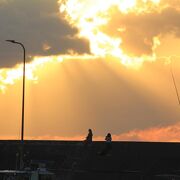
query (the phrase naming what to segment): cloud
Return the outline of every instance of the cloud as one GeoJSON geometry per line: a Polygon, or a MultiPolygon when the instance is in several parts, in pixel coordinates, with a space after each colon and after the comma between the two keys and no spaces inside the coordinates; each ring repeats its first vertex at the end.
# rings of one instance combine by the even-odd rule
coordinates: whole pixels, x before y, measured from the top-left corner
{"type": "Polygon", "coordinates": [[[4,5],[6,2],[6,0],[0,0],[0,6],[4,5]]]}
{"type": "Polygon", "coordinates": [[[180,142],[180,124],[179,122],[174,124],[166,126],[162,126],[151,128],[146,129],[142,130],[133,130],[126,133],[125,133],[118,135],[114,135],[112,139],[120,141],[118,140],[142,141],[147,141],[164,142],[180,142]]]}
{"type": "Polygon", "coordinates": [[[120,60],[121,63],[127,66],[136,67],[140,66],[144,61],[155,61],[157,58],[157,52],[155,51],[165,37],[171,35],[178,37],[180,24],[179,22],[180,14],[178,1],[160,0],[141,0],[119,1],[115,0],[109,1],[103,6],[100,5],[104,3],[103,0],[98,0],[94,3],[90,0],[80,1],[82,0],[59,0],[60,4],[60,11],[64,12],[66,20],[79,29],[81,37],[85,37],[89,40],[91,53],[98,56],[105,57],[110,56],[115,57],[120,60]]]}
{"type": "Polygon", "coordinates": [[[19,47],[4,42],[5,39],[15,39],[25,44],[28,54],[28,60],[32,56],[39,55],[44,56],[62,54],[69,54],[69,52],[74,52],[79,54],[90,53],[98,55],[112,55],[117,57],[125,64],[130,64],[131,60],[140,64],[146,59],[151,61],[155,60],[154,49],[160,44],[158,40],[163,38],[167,35],[172,34],[178,38],[180,36],[179,32],[180,22],[179,24],[180,12],[179,0],[172,1],[168,0],[153,0],[147,1],[141,0],[131,1],[134,3],[115,1],[109,1],[105,6],[101,7],[102,1],[98,0],[95,4],[88,0],[84,1],[74,1],[70,0],[62,1],[52,0],[53,1],[43,0],[36,1],[10,0],[0,0],[0,21],[1,25],[0,42],[0,67],[11,66],[16,64],[22,60],[19,47]],[[138,59],[129,58],[128,55],[138,57],[138,59]],[[61,10],[64,8],[64,12],[59,11],[59,5],[61,10]],[[80,6],[74,6],[77,2],[80,6]]]}
{"type": "MultiPolygon", "coordinates": [[[[174,6],[168,6],[160,11],[157,9],[152,9],[154,10],[149,9],[149,11],[145,12],[144,11],[140,13],[136,10],[132,11],[128,13],[121,13],[116,7],[112,11],[111,19],[107,25],[103,26],[102,30],[112,37],[121,37],[122,41],[121,47],[125,53],[134,56],[150,55],[153,53],[154,39],[156,37],[163,38],[168,35],[171,34],[179,38],[180,36],[180,21],[179,23],[180,15],[180,11],[174,6]]],[[[161,3],[158,7],[160,8],[161,6],[165,7],[161,3]]]]}
{"type": "MultiPolygon", "coordinates": [[[[168,126],[162,126],[140,130],[136,129],[128,132],[117,135],[118,134],[112,134],[112,140],[115,141],[136,141],[155,142],[180,142],[180,123],[175,123],[177,124],[166,125],[168,126]]],[[[30,140],[59,140],[78,141],[82,141],[85,139],[86,135],[86,134],[77,135],[73,136],[64,136],[54,135],[46,134],[48,135],[36,136],[26,136],[25,139],[30,140]]],[[[0,139],[3,140],[11,140],[20,139],[20,137],[18,136],[10,136],[6,135],[8,136],[0,136],[0,139]]],[[[94,136],[93,139],[93,141],[104,141],[105,137],[103,136],[94,136]]]]}
{"type": "MultiPolygon", "coordinates": [[[[124,133],[118,135],[116,134],[112,134],[113,141],[139,141],[158,142],[180,142],[180,124],[179,122],[177,123],[164,126],[159,126],[151,128],[148,128],[143,130],[137,129],[124,133]]],[[[63,136],[51,136],[45,135],[47,136],[35,137],[28,137],[31,139],[35,139],[44,140],[48,139],[57,140],[83,140],[85,139],[85,135],[73,136],[69,137],[63,136]]],[[[93,139],[95,141],[104,141],[105,137],[104,139],[105,136],[94,136],[93,139]]]]}
{"type": "Polygon", "coordinates": [[[0,39],[0,67],[8,66],[12,66],[21,61],[20,51],[20,47],[6,43],[4,39],[14,39],[23,43],[26,47],[28,56],[43,55],[49,55],[64,54],[71,50],[77,53],[81,54],[89,52],[89,48],[88,41],[82,38],[77,37],[78,29],[72,27],[64,20],[59,12],[57,0],[37,0],[39,1],[33,0],[29,1],[19,0],[10,0],[4,1],[0,0],[0,22],[1,26],[0,39]],[[45,44],[52,48],[47,49],[43,49],[45,44]]]}

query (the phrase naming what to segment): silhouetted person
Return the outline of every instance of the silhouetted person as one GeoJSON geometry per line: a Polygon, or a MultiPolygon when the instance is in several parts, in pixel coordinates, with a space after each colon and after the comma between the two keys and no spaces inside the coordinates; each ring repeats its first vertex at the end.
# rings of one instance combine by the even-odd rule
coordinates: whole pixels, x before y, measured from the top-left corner
{"type": "Polygon", "coordinates": [[[112,140],[111,134],[109,133],[108,133],[105,138],[107,144],[111,144],[112,140]]]}
{"type": "Polygon", "coordinates": [[[92,143],[93,134],[91,129],[89,129],[88,132],[88,134],[84,142],[85,142],[85,145],[87,145],[92,143]]]}
{"type": "Polygon", "coordinates": [[[108,133],[105,138],[106,142],[106,146],[107,150],[111,150],[112,148],[112,142],[111,144],[112,140],[112,137],[110,133],[108,133]]]}
{"type": "Polygon", "coordinates": [[[98,154],[102,155],[106,155],[111,151],[112,147],[112,137],[110,133],[108,133],[105,138],[105,146],[103,150],[98,154]]]}

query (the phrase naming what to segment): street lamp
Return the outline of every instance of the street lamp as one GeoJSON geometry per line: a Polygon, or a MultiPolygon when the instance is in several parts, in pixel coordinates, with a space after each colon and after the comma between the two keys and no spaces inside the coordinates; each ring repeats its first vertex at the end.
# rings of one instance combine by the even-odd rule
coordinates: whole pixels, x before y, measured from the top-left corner
{"type": "Polygon", "coordinates": [[[10,42],[15,44],[19,44],[23,49],[23,82],[22,97],[22,115],[21,130],[21,145],[22,145],[20,153],[20,169],[23,169],[23,151],[24,147],[23,149],[24,139],[24,114],[25,98],[25,73],[26,57],[26,52],[25,48],[23,44],[14,40],[7,40],[5,41],[10,42]]]}

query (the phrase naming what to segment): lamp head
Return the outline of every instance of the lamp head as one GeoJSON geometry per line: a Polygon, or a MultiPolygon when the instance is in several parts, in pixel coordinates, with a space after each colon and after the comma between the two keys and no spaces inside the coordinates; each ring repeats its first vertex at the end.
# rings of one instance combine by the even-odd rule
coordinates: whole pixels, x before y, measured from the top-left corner
{"type": "Polygon", "coordinates": [[[14,40],[6,40],[7,42],[16,43],[16,41],[14,40]]]}

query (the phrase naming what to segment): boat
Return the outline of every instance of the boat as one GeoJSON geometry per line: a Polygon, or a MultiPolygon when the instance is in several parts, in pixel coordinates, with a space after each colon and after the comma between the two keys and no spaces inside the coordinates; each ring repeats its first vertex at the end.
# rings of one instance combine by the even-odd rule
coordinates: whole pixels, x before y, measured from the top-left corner
{"type": "Polygon", "coordinates": [[[55,174],[44,169],[38,169],[33,171],[29,170],[0,170],[0,179],[3,180],[55,180],[55,174]]]}

